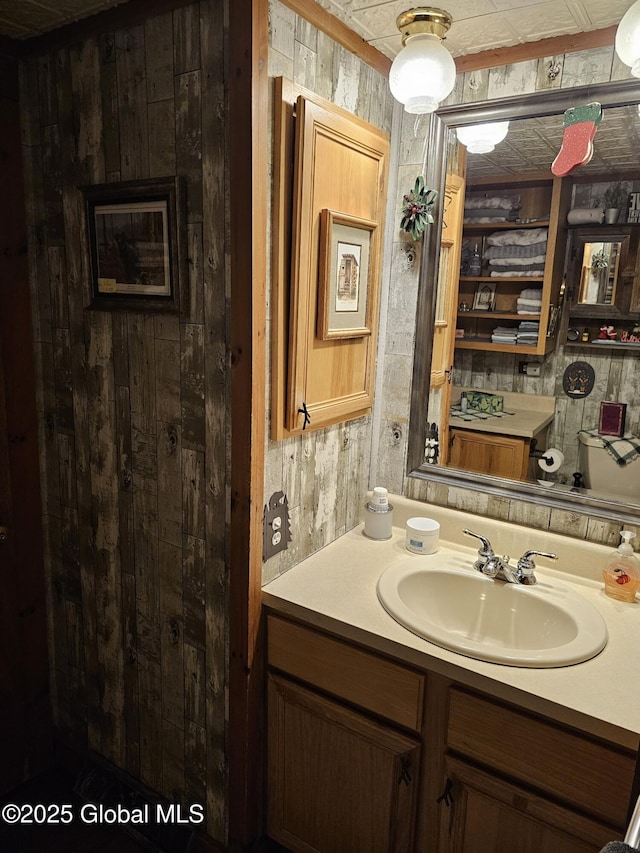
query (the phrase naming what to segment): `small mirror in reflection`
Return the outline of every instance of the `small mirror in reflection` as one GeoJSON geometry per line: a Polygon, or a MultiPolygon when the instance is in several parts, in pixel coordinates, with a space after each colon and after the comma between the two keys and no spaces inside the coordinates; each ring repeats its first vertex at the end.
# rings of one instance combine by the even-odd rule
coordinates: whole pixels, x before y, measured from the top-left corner
{"type": "Polygon", "coordinates": [[[611,305],[615,304],[615,297],[621,246],[621,242],[587,242],[584,246],[578,298],[578,303],[594,305],[598,304],[611,305]]]}

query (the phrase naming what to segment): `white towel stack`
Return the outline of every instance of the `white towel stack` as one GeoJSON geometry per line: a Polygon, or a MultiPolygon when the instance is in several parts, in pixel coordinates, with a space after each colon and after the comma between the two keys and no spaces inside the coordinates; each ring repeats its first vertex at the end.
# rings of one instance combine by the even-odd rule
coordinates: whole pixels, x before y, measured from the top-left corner
{"type": "Polygon", "coordinates": [[[531,229],[518,229],[495,232],[487,236],[484,258],[489,264],[491,277],[538,277],[544,275],[544,268],[546,256],[548,231],[544,228],[535,228],[531,229]]]}
{"type": "Polygon", "coordinates": [[[542,290],[538,288],[528,288],[523,290],[517,300],[517,314],[540,314],[542,306],[542,290]]]}

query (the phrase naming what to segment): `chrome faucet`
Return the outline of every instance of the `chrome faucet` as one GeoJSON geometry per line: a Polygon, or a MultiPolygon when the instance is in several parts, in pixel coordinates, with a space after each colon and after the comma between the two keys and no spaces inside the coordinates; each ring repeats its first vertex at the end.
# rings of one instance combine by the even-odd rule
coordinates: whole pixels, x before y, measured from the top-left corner
{"type": "Polygon", "coordinates": [[[510,556],[500,557],[496,556],[489,540],[485,537],[465,528],[463,532],[480,540],[482,545],[478,550],[478,556],[474,563],[473,568],[491,578],[504,580],[510,583],[529,585],[536,585],[534,556],[542,556],[553,560],[557,559],[557,555],[536,550],[528,550],[520,557],[515,567],[510,564],[510,556]]]}

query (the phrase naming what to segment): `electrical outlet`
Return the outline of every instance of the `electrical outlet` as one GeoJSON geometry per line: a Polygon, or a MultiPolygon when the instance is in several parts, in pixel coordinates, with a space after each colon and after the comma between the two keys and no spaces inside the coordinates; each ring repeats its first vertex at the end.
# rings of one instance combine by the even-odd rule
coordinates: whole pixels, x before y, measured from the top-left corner
{"type": "Polygon", "coordinates": [[[263,517],[263,562],[283,550],[287,549],[288,544],[291,540],[290,523],[287,498],[284,492],[280,491],[273,494],[264,508],[263,517]]]}
{"type": "Polygon", "coordinates": [[[518,369],[518,373],[526,375],[530,377],[539,377],[541,374],[541,364],[537,363],[532,363],[521,361],[523,362],[519,362],[518,369]]]}

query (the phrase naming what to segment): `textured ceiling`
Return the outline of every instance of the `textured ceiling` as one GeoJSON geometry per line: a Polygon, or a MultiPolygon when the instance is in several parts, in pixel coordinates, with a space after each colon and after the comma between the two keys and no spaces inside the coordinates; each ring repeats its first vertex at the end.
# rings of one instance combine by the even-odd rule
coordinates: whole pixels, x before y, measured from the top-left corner
{"type": "MultiPolygon", "coordinates": [[[[447,46],[454,56],[556,36],[604,28],[618,23],[633,0],[518,0],[444,0],[443,5],[453,18],[453,24],[447,37],[447,46]]],[[[13,38],[24,39],[56,28],[119,4],[123,0],[0,0],[0,33],[13,38]]],[[[400,38],[395,22],[398,14],[417,4],[407,0],[316,0],[383,53],[393,58],[401,47],[400,38]]]]}
{"type": "MultiPolygon", "coordinates": [[[[500,174],[520,174],[532,171],[547,171],[558,153],[562,143],[564,131],[562,116],[537,119],[528,119],[511,122],[506,139],[497,146],[494,152],[486,155],[468,155],[468,175],[475,177],[488,176],[500,174]]],[[[613,109],[606,109],[595,136],[593,156],[588,164],[575,170],[574,175],[593,174],[605,175],[624,172],[633,169],[637,171],[639,164],[638,153],[640,149],[640,118],[637,105],[613,109]]]]}
{"type": "Polygon", "coordinates": [[[124,0],[36,0],[0,0],[0,34],[16,39],[24,39],[39,35],[117,5],[124,0]]]}
{"type": "MultiPolygon", "coordinates": [[[[617,24],[634,0],[444,0],[433,4],[446,9],[454,20],[446,40],[447,48],[455,56],[513,45],[545,38],[600,29],[617,24]]],[[[394,21],[400,13],[418,4],[407,0],[316,0],[319,4],[341,19],[384,54],[393,58],[401,47],[400,37],[394,21]]]]}

